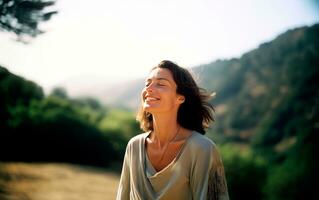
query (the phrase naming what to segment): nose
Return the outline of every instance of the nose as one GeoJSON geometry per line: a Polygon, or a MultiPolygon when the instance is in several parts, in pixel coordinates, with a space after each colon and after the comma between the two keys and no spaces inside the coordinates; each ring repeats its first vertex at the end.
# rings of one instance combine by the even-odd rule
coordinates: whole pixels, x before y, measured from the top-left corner
{"type": "Polygon", "coordinates": [[[146,86],[145,91],[149,93],[153,92],[153,89],[151,87],[147,87],[146,86]]]}
{"type": "Polygon", "coordinates": [[[153,85],[151,82],[149,85],[145,86],[145,91],[149,92],[153,92],[154,88],[153,90],[153,85]]]}
{"type": "Polygon", "coordinates": [[[152,86],[151,88],[149,84],[148,86],[145,86],[142,91],[142,98],[144,101],[146,94],[150,94],[154,92],[153,91],[152,86]]]}

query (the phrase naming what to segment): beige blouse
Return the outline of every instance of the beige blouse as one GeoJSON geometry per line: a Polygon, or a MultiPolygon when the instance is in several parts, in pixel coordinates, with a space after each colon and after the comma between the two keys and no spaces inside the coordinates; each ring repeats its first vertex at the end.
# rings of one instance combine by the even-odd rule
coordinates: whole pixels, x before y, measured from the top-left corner
{"type": "Polygon", "coordinates": [[[229,199],[224,171],[223,164],[213,141],[203,135],[194,131],[190,137],[186,141],[173,161],[161,171],[157,172],[152,165],[147,155],[145,147],[145,141],[150,132],[140,134],[132,138],[128,143],[126,149],[120,181],[117,194],[117,200],[137,200],[144,199],[151,200],[155,199],[168,200],[179,200],[198,199],[202,200],[207,199],[229,199]]]}

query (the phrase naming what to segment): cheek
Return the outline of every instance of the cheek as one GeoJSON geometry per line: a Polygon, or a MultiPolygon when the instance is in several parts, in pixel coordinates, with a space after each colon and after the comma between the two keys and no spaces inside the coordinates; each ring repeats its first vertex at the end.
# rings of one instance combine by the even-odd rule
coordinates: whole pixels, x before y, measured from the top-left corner
{"type": "Polygon", "coordinates": [[[144,88],[141,93],[141,98],[144,102],[144,97],[146,93],[146,92],[145,88],[144,88]]]}
{"type": "Polygon", "coordinates": [[[163,95],[162,96],[163,99],[165,99],[165,102],[170,103],[168,104],[173,105],[177,103],[177,98],[169,92],[163,95]]]}

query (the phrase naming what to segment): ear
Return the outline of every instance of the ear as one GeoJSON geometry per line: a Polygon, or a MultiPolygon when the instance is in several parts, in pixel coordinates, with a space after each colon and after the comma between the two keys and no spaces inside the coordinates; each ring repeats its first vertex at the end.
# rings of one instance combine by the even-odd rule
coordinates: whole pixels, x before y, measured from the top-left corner
{"type": "Polygon", "coordinates": [[[185,101],[185,97],[182,95],[181,94],[178,98],[178,100],[181,104],[182,103],[185,101]]]}

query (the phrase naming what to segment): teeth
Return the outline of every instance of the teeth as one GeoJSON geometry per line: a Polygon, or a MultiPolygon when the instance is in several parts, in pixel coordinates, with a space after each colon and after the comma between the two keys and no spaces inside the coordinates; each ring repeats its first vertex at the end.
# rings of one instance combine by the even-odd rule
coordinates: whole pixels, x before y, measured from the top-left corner
{"type": "Polygon", "coordinates": [[[153,100],[159,100],[157,98],[147,97],[146,100],[152,101],[153,100]]]}

